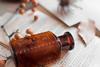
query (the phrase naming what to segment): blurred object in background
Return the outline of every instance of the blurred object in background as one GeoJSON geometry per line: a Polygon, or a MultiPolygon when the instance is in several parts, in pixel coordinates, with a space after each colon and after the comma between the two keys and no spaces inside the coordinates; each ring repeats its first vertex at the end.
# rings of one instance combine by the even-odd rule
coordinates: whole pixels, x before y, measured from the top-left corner
{"type": "Polygon", "coordinates": [[[0,67],[4,67],[5,63],[5,61],[1,60],[0,61],[0,67]]]}
{"type": "Polygon", "coordinates": [[[3,0],[1,1],[7,2],[11,2],[16,3],[17,2],[21,2],[23,0],[3,0]]]}

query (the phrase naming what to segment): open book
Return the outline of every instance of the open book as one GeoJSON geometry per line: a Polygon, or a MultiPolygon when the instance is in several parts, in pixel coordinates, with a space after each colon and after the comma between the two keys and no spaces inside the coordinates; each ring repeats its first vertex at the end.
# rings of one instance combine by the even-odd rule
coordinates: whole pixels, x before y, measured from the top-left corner
{"type": "MultiPolygon", "coordinates": [[[[55,0],[51,1],[53,0],[49,0],[41,1],[43,0],[38,0],[39,4],[43,6],[44,7],[53,14],[65,23],[66,25],[71,26],[72,26],[80,22],[81,21],[86,19],[87,18],[84,14],[82,10],[82,9],[75,7],[73,6],[76,4],[76,1],[74,4],[74,5],[72,4],[68,7],[64,7],[65,9],[66,10],[60,9],[60,5],[59,4],[60,0],[55,0]],[[64,12],[66,13],[62,14],[64,10],[64,12]]],[[[74,0],[75,2],[76,0],[74,0]]]]}
{"type": "MultiPolygon", "coordinates": [[[[60,60],[57,61],[53,64],[47,65],[47,67],[93,67],[92,65],[94,65],[94,67],[98,67],[100,66],[100,59],[99,55],[100,56],[99,52],[100,44],[99,46],[100,42],[100,39],[98,37],[94,36],[94,38],[90,41],[92,42],[88,43],[87,47],[84,47],[83,43],[82,43],[78,37],[77,31],[78,31],[77,29],[73,27],[72,28],[68,28],[65,24],[64,26],[63,24],[58,22],[54,19],[52,19],[48,16],[38,11],[34,14],[31,14],[31,11],[28,11],[25,15],[21,16],[17,14],[16,15],[5,27],[5,28],[8,33],[9,34],[10,34],[15,31],[17,30],[15,29],[19,29],[19,33],[23,36],[26,34],[25,31],[28,28],[32,28],[32,29],[35,35],[35,33],[38,33],[48,31],[48,30],[51,31],[57,35],[57,36],[62,34],[67,31],[71,32],[72,36],[73,35],[75,42],[75,47],[71,52],[70,50],[67,54],[66,51],[63,56],[62,56],[60,60]],[[32,22],[34,21],[32,20],[34,15],[38,15],[39,17],[39,18],[36,22],[32,22]]],[[[4,43],[8,44],[9,40],[8,42],[7,36],[4,33],[0,27],[1,32],[0,33],[0,41],[4,42],[4,43]]],[[[13,60],[8,60],[10,61],[7,61],[6,67],[15,67],[15,66],[13,62],[13,60]]],[[[6,17],[10,17],[11,14],[7,14],[6,17]]],[[[0,24],[2,24],[2,21],[4,20],[0,20],[0,24]]],[[[2,50],[0,52],[1,53],[3,54],[2,50]]],[[[3,52],[5,53],[7,52],[5,51],[3,52]]],[[[10,55],[9,52],[8,54],[10,55]]]]}

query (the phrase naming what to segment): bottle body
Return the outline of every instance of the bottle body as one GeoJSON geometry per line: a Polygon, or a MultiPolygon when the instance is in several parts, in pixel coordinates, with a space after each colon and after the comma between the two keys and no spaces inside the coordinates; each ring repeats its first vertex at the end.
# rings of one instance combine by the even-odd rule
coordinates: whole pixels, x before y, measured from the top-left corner
{"type": "Polygon", "coordinates": [[[56,37],[53,33],[48,31],[49,32],[46,32],[34,35],[29,36],[15,40],[12,40],[11,43],[15,56],[16,63],[16,67],[39,67],[36,65],[45,65],[57,60],[60,56],[61,54],[62,47],[68,46],[67,47],[66,51],[67,50],[69,50],[71,45],[71,47],[74,46],[70,44],[72,44],[71,37],[70,39],[66,36],[69,36],[69,34],[65,35],[67,34],[61,35],[63,36],[56,37]],[[67,39],[71,40],[70,41],[70,43],[68,43],[67,39]]]}
{"type": "Polygon", "coordinates": [[[53,33],[49,32],[43,32],[45,33],[38,34],[31,36],[27,37],[14,41],[11,43],[14,50],[14,52],[15,54],[18,67],[32,67],[32,65],[36,64],[34,65],[41,64],[39,65],[46,64],[47,64],[52,61],[60,57],[61,49],[61,47],[58,41],[57,42],[57,38],[53,33]]]}

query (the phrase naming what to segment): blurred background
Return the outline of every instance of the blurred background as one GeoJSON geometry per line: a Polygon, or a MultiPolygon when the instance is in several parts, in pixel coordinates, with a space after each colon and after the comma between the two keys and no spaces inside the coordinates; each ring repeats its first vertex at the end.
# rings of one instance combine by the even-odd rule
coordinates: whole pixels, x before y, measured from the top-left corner
{"type": "Polygon", "coordinates": [[[17,7],[20,1],[18,0],[0,0],[0,15],[2,15],[7,12],[13,12],[17,7]]]}

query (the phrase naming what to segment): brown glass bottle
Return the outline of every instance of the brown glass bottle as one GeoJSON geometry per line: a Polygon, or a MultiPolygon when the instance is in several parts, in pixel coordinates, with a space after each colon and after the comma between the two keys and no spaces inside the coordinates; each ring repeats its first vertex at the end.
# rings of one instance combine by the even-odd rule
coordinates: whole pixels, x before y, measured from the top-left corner
{"type": "Polygon", "coordinates": [[[58,59],[59,58],[61,54],[61,50],[64,48],[66,48],[66,50],[70,50],[74,48],[74,41],[72,35],[68,32],[65,33],[65,34],[58,37],[51,32],[47,31],[49,32],[46,32],[38,34],[33,35],[18,39],[12,40],[11,39],[11,43],[14,53],[15,53],[16,67],[39,67],[35,65],[39,65],[37,64],[42,65],[48,64],[55,59],[58,59]]]}

